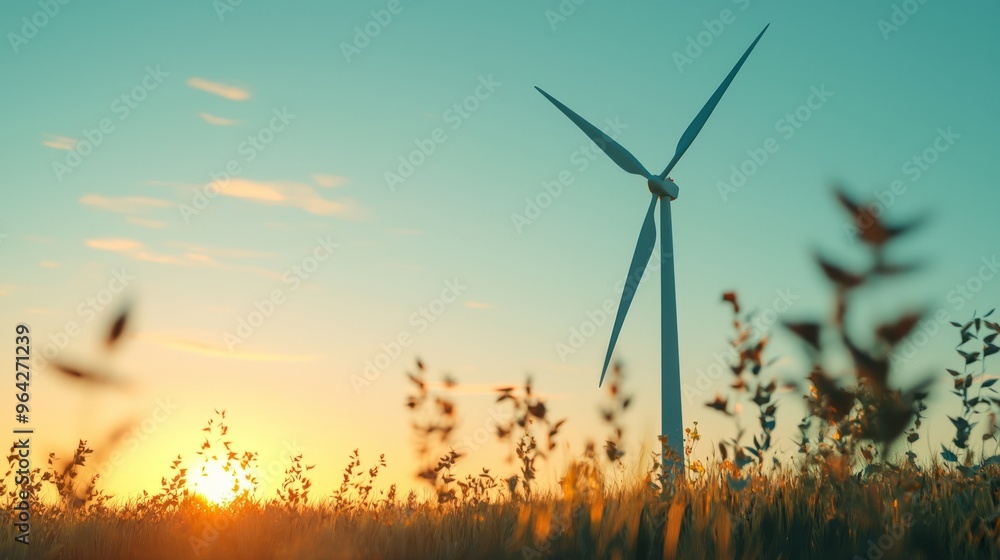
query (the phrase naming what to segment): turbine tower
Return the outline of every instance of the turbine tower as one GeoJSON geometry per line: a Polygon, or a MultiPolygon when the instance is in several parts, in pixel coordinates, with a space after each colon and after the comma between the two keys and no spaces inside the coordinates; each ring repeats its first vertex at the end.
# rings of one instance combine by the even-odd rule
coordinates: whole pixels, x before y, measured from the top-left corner
{"type": "Polygon", "coordinates": [[[617,340],[634,295],[654,248],[657,232],[654,218],[657,202],[660,202],[661,290],[661,426],[664,443],[663,449],[665,458],[668,446],[675,451],[679,460],[683,461],[683,427],[674,264],[671,213],[671,203],[679,196],[679,188],[668,175],[694,141],[739,71],[767,29],[769,24],[758,35],[682,135],[671,160],[660,175],[652,175],[628,150],[540,88],[535,88],[581,129],[589,137],[624,171],[646,178],[652,197],[643,222],[632,259],[612,332],[599,383],[602,384],[617,340]]]}

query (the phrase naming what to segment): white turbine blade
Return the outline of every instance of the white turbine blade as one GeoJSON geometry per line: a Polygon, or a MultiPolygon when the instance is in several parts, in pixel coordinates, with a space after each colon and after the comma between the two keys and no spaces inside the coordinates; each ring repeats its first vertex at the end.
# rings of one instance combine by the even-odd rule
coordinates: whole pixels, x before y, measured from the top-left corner
{"type": "Polygon", "coordinates": [[[603,151],[621,168],[626,172],[638,175],[648,179],[652,176],[637,159],[627,150],[613,139],[544,91],[536,86],[537,90],[551,102],[595,142],[599,148],[603,151]]]}
{"type": "Polygon", "coordinates": [[[677,146],[675,154],[665,169],[660,175],[661,179],[666,178],[675,165],[691,145],[700,132],[725,93],[727,89],[769,26],[769,23],[759,34],[699,113],[684,132],[677,146]]]}
{"type": "Polygon", "coordinates": [[[655,206],[659,197],[654,194],[642,225],[627,277],[611,336],[599,383],[599,387],[603,382],[613,351],[632,300],[654,248],[656,240],[656,228],[654,218],[655,206]]]}

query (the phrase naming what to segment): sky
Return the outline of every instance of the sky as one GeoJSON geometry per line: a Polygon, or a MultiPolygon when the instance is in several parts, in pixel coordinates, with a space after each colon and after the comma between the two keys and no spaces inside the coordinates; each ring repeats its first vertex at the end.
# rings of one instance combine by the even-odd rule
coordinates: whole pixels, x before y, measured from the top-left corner
{"type": "MultiPolygon", "coordinates": [[[[0,308],[6,328],[29,324],[35,357],[30,399],[36,464],[50,451],[65,457],[82,438],[96,446],[117,426],[129,429],[115,456],[101,450],[105,485],[119,496],[156,488],[174,456],[194,457],[206,419],[224,408],[236,443],[260,453],[262,465],[284,464],[293,449],[304,453],[321,493],[333,488],[350,451],[358,447],[366,465],[385,452],[388,480],[416,488],[405,375],[420,356],[434,381],[449,373],[458,380],[459,439],[492,428],[495,387],[532,380],[555,418],[567,417],[561,456],[545,466],[552,475],[588,441],[608,437],[597,411],[607,395],[596,386],[612,323],[598,311],[617,301],[649,196],[643,180],[622,172],[536,91],[538,85],[616,138],[651,170],[666,165],[682,132],[761,28],[769,29],[692,147],[672,173],[681,190],[673,211],[685,424],[698,421],[706,452],[735,433],[733,423],[702,404],[725,389],[725,379],[701,389],[698,381],[728,344],[730,312],[719,296],[731,289],[775,331],[767,374],[786,381],[805,378],[806,358],[777,322],[830,316],[831,291],[812,259],[816,251],[856,264],[863,255],[831,193],[836,184],[862,200],[879,200],[890,218],[928,217],[927,226],[901,243],[895,256],[926,265],[912,276],[866,294],[855,321],[861,326],[919,307],[961,322],[1000,303],[996,274],[995,99],[1000,79],[991,69],[1000,49],[989,37],[1000,15],[1000,5],[939,1],[821,3],[712,0],[698,3],[570,1],[474,4],[384,1],[326,3],[207,0],[163,3],[5,2],[0,11],[8,46],[2,51],[7,119],[0,136],[6,154],[0,220],[0,308]],[[51,360],[109,371],[129,388],[83,386],[45,365],[51,360]],[[121,307],[134,309],[119,349],[104,353],[100,341],[121,307]]],[[[653,445],[659,429],[659,271],[648,270],[615,349],[636,400],[627,418],[629,450],[653,445]]],[[[953,332],[937,324],[893,379],[901,386],[928,372],[956,367],[953,332]]],[[[803,406],[793,397],[780,401],[778,449],[789,453],[803,406]]],[[[944,415],[960,412],[957,399],[945,394],[931,400],[932,429],[925,454],[947,435],[944,415]]],[[[465,445],[468,470],[495,464],[507,454],[502,444],[465,445]]]]}

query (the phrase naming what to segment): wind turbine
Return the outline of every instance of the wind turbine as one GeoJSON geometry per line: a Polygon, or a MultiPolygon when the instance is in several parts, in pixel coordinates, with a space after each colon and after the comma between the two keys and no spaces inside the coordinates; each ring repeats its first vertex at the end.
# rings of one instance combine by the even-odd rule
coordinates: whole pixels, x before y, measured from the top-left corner
{"type": "Polygon", "coordinates": [[[661,428],[664,439],[664,456],[669,445],[683,462],[683,430],[676,302],[670,203],[678,198],[679,188],[668,175],[694,141],[735,77],[767,29],[769,24],[758,35],[682,135],[672,158],[662,173],[653,175],[624,147],[540,88],[535,88],[581,129],[624,171],[646,178],[652,198],[644,219],[631,263],[612,332],[599,384],[602,384],[616,343],[636,289],[653,251],[656,239],[654,212],[657,202],[660,201],[661,285],[661,428]]]}

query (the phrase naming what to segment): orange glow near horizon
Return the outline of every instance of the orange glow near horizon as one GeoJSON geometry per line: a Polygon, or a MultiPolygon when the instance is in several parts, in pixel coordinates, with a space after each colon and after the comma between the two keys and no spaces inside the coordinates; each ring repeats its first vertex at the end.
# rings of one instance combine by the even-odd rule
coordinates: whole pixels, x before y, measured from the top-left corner
{"type": "Polygon", "coordinates": [[[249,473],[235,471],[233,466],[218,460],[211,460],[196,469],[194,476],[189,479],[189,484],[193,492],[204,498],[210,503],[221,506],[227,505],[240,493],[244,491],[253,491],[253,484],[245,476],[249,473]]]}

